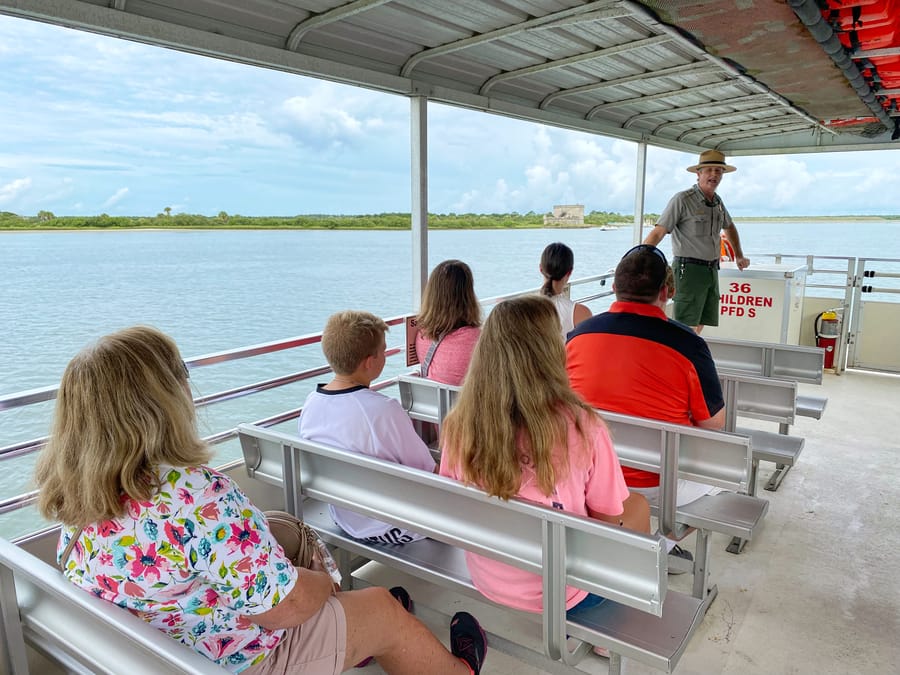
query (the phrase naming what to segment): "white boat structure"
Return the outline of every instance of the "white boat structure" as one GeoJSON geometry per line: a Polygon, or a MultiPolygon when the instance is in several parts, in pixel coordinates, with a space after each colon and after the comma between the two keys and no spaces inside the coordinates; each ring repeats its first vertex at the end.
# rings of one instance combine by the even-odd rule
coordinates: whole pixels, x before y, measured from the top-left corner
{"type": "MultiPolygon", "coordinates": [[[[427,273],[427,103],[438,102],[634,141],[637,153],[635,239],[640,239],[647,144],[693,153],[714,147],[730,155],[895,149],[898,126],[892,98],[863,76],[869,55],[859,45],[843,46],[813,0],[702,3],[560,0],[85,0],[0,0],[0,13],[379,90],[410,98],[411,132],[413,307],[417,306],[427,273]]],[[[900,304],[889,300],[900,291],[898,260],[811,256],[802,251],[753,257],[805,267],[806,281],[798,341],[812,346],[812,319],[827,308],[840,307],[844,318],[836,338],[835,367],[818,385],[801,378],[793,397],[829,401],[821,418],[797,416],[788,423],[765,410],[743,411],[754,428],[778,422],[806,444],[777,491],[764,492],[769,511],[740,555],[725,552],[730,536],[713,532],[709,565],[698,584],[688,575],[667,580],[663,555],[647,620],[694,596],[695,618],[684,641],[659,659],[641,645],[642,621],[608,643],[626,658],[629,673],[882,673],[896,671],[900,658],[900,522],[893,507],[900,502],[894,420],[900,397],[900,304]],[[718,591],[708,597],[707,573],[718,591]]],[[[50,526],[0,546],[0,671],[13,673],[100,672],[222,672],[126,613],[70,587],[51,566],[57,531],[50,526]]],[[[532,620],[407,574],[388,564],[370,563],[361,569],[359,583],[404,583],[411,589],[424,619],[438,625],[463,604],[482,618],[494,637],[484,673],[616,672],[619,661],[554,653],[532,620]]],[[[320,335],[308,335],[191,358],[193,368],[290,349],[316,348],[320,335]]],[[[226,467],[262,507],[285,506],[286,491],[273,489],[259,468],[238,462],[226,467]]],[[[732,363],[756,368],[758,377],[796,382],[798,369],[779,363],[774,354],[747,342],[732,363]]],[[[321,375],[327,368],[284,374],[202,398],[197,405],[209,405],[321,375]]],[[[610,294],[603,273],[573,283],[573,294],[599,308],[610,294]]],[[[54,398],[55,386],[0,396],[0,414],[54,398]]],[[[297,417],[299,410],[274,410],[265,420],[239,420],[209,440],[232,443],[242,422],[269,428],[297,417]]],[[[44,439],[10,445],[0,437],[0,460],[37,451],[44,439]]],[[[2,495],[0,513],[28,508],[35,494],[2,495]]],[[[758,485],[768,482],[772,467],[763,464],[758,485]]],[[[392,345],[387,354],[397,356],[404,348],[392,345]]],[[[395,377],[377,385],[394,387],[395,377]]]]}

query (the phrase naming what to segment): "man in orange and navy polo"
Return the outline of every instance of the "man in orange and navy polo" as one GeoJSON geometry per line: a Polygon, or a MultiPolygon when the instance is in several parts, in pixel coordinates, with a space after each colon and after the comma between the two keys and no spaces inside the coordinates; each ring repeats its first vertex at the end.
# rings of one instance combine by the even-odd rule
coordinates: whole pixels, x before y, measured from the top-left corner
{"type": "MultiPolygon", "coordinates": [[[[724,400],[714,363],[705,341],[687,326],[667,318],[664,309],[668,296],[666,284],[667,260],[656,246],[641,244],[628,251],[617,265],[614,278],[615,301],[608,311],[584,321],[567,335],[567,368],[572,388],[589,404],[598,409],[713,429],[722,429],[725,419],[724,400]]],[[[628,488],[645,495],[652,504],[658,499],[659,474],[622,467],[628,488]]],[[[679,479],[677,491],[678,506],[688,503],[710,492],[710,486],[679,479]]]]}

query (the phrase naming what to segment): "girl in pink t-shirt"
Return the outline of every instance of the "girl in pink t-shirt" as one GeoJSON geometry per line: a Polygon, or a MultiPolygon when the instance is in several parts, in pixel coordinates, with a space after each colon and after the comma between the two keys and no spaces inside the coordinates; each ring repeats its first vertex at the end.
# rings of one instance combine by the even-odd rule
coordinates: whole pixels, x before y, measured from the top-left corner
{"type": "Polygon", "coordinates": [[[458,260],[447,260],[438,264],[432,272],[424,289],[421,307],[417,320],[416,352],[424,377],[446,384],[460,385],[465,377],[474,348],[480,334],[481,310],[475,294],[472,273],[468,265],[458,260]]]}
{"type": "MultiPolygon", "coordinates": [[[[477,486],[502,500],[515,497],[580,515],[649,533],[649,507],[642,495],[630,495],[604,422],[569,387],[557,313],[551,302],[539,295],[508,300],[497,305],[488,317],[474,353],[464,387],[442,430],[440,474],[477,486]]],[[[542,584],[540,576],[469,552],[465,556],[474,585],[490,600],[532,613],[542,611],[542,584]]],[[[598,599],[570,586],[567,595],[568,610],[583,602],[595,605],[598,599]]]]}

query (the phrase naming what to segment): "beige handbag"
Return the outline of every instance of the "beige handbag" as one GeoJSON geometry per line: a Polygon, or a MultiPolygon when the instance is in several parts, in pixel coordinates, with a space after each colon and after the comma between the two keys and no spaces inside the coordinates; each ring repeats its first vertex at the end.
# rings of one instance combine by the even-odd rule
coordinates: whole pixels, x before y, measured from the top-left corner
{"type": "Polygon", "coordinates": [[[276,510],[264,511],[272,535],[282,547],[286,556],[294,565],[299,567],[310,568],[314,557],[319,551],[318,536],[312,528],[301,520],[287,512],[276,510]]]}
{"type": "Polygon", "coordinates": [[[340,592],[342,576],[334,559],[326,546],[312,527],[306,524],[298,518],[284,511],[272,510],[263,512],[268,521],[270,530],[273,536],[282,547],[287,558],[297,567],[311,568],[313,560],[317,558],[331,578],[333,583],[335,592],[340,592]]]}

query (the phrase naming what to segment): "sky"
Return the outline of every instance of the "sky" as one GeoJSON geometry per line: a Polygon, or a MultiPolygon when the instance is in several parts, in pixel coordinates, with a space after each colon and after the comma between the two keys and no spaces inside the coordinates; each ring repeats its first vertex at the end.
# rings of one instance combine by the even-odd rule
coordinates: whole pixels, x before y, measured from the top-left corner
{"type": "MultiPolygon", "coordinates": [[[[410,212],[409,101],[403,97],[178,52],[0,15],[0,210],[22,214],[154,216],[169,207],[174,213],[268,215],[410,212]]],[[[434,104],[429,104],[429,211],[433,213],[546,213],[556,204],[584,204],[587,210],[634,213],[636,144],[434,104]]],[[[727,175],[718,190],[733,216],[770,216],[900,214],[900,156],[894,151],[734,158],[738,172],[727,175]]],[[[689,187],[695,178],[684,169],[697,161],[696,155],[649,147],[645,212],[659,213],[674,192],[689,187]]]]}

